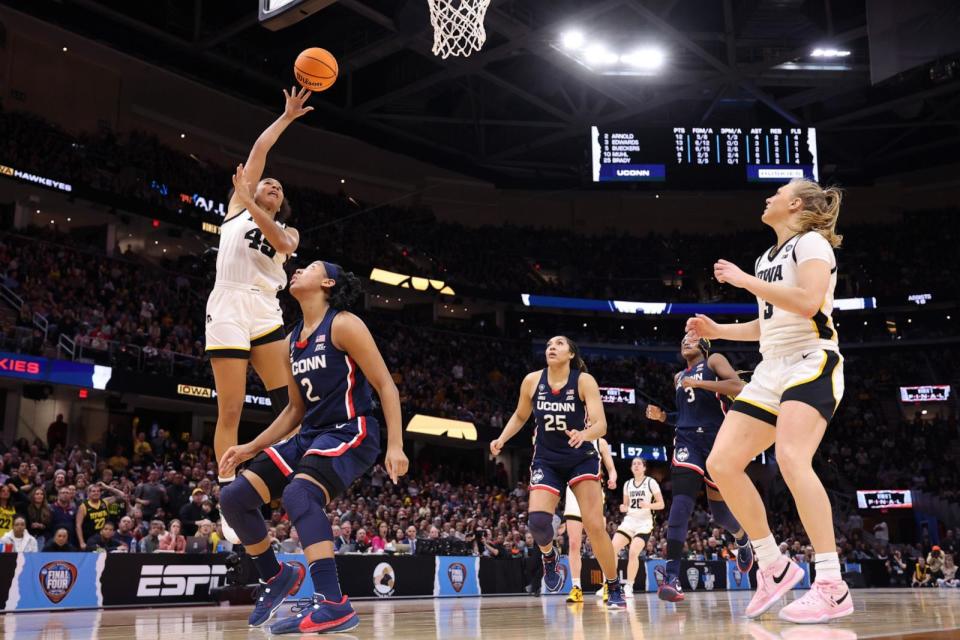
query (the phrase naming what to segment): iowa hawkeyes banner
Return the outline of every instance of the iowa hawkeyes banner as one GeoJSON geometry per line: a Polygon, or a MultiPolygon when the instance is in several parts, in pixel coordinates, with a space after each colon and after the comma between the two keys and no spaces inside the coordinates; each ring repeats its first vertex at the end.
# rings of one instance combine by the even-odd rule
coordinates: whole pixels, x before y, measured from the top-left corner
{"type": "Polygon", "coordinates": [[[11,611],[89,608],[103,607],[103,598],[100,587],[100,579],[107,555],[99,553],[69,553],[57,554],[35,553],[21,553],[16,556],[16,569],[10,587],[5,609],[11,611]]]}
{"type": "Polygon", "coordinates": [[[433,593],[434,597],[450,596],[454,597],[461,596],[477,596],[481,594],[479,581],[480,557],[437,556],[436,561],[434,588],[433,593]]]}

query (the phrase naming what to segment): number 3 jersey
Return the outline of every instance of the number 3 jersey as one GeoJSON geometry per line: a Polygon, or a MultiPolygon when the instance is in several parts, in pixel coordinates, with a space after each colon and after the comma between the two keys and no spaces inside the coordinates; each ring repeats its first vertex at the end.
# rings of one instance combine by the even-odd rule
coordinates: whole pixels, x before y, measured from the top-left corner
{"type": "Polygon", "coordinates": [[[683,379],[692,379],[710,381],[718,381],[717,375],[709,366],[706,360],[702,360],[697,364],[678,373],[675,378],[675,386],[676,394],[675,399],[677,410],[676,429],[685,429],[718,430],[723,422],[726,412],[728,399],[716,393],[699,388],[683,388],[683,379]]]}
{"type": "Polygon", "coordinates": [[[293,376],[305,405],[305,412],[302,422],[304,431],[331,426],[340,427],[356,418],[369,415],[373,408],[372,392],[369,383],[355,361],[346,353],[336,348],[332,340],[332,323],[339,310],[330,308],[316,329],[304,340],[299,340],[303,326],[302,318],[297,324],[290,336],[290,359],[293,376]]]}
{"type": "MultiPolygon", "coordinates": [[[[256,288],[262,291],[275,293],[281,291],[287,285],[287,276],[283,268],[287,255],[279,252],[267,241],[251,215],[246,209],[225,221],[222,225],[216,267],[216,285],[240,285],[256,288]]],[[[286,228],[283,224],[277,223],[282,228],[286,228]]]]}
{"type": "Polygon", "coordinates": [[[837,264],[832,246],[823,236],[816,232],[808,232],[795,236],[779,247],[772,247],[758,258],[755,265],[755,276],[761,280],[790,287],[799,286],[799,266],[810,260],[820,260],[826,262],[830,269],[830,281],[818,312],[811,318],[776,307],[758,297],[760,332],[760,352],[766,358],[782,357],[803,351],[823,350],[838,351],[838,337],[831,317],[834,303],[834,294],[837,278],[837,264]]]}
{"type": "Polygon", "coordinates": [[[535,421],[534,448],[534,458],[545,457],[574,462],[579,459],[599,456],[595,441],[585,441],[577,448],[571,448],[566,430],[582,430],[586,428],[587,413],[585,403],[579,397],[579,370],[571,369],[567,382],[561,389],[555,391],[551,388],[548,379],[548,370],[544,368],[533,398],[533,413],[535,421]]]}

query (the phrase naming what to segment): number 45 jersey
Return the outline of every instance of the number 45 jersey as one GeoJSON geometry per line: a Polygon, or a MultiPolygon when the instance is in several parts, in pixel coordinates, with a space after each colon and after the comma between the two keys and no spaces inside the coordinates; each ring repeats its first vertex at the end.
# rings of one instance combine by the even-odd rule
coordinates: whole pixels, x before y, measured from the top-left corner
{"type": "Polygon", "coordinates": [[[286,286],[287,278],[283,265],[287,256],[277,251],[266,239],[248,211],[244,210],[222,224],[216,268],[216,280],[207,302],[206,311],[206,351],[209,357],[249,358],[251,347],[284,339],[282,312],[276,294],[286,286]]]}

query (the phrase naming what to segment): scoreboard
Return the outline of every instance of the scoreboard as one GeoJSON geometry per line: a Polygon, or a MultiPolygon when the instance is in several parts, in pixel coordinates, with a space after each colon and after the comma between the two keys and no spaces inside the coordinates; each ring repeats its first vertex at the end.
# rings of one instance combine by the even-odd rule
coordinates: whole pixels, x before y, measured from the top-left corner
{"type": "Polygon", "coordinates": [[[592,173],[594,182],[656,182],[683,188],[735,187],[750,183],[783,183],[795,178],[818,179],[817,139],[815,128],[791,127],[675,127],[671,129],[617,129],[592,126],[591,131],[592,173]]]}

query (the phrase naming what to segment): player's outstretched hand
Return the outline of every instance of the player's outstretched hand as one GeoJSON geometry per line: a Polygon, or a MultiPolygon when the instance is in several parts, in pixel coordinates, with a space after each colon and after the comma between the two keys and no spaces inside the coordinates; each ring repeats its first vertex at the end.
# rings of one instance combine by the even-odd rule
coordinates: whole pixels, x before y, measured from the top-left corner
{"type": "Polygon", "coordinates": [[[397,484],[399,477],[405,475],[408,470],[409,462],[407,457],[401,447],[388,447],[385,459],[385,468],[393,483],[397,484]]]}
{"type": "Polygon", "coordinates": [[[687,333],[692,334],[695,339],[705,338],[711,340],[718,338],[720,333],[719,325],[714,321],[708,317],[702,314],[698,314],[687,320],[685,329],[687,333]]]}
{"type": "Polygon", "coordinates": [[[569,429],[566,432],[568,436],[569,445],[573,448],[578,448],[582,445],[585,440],[584,436],[585,430],[569,429]]]}
{"type": "Polygon", "coordinates": [[[490,451],[493,456],[498,456],[504,447],[504,443],[498,438],[490,442],[490,451]]]}
{"type": "Polygon", "coordinates": [[[738,266],[724,259],[719,259],[714,266],[714,275],[718,282],[726,283],[739,288],[743,288],[748,277],[738,266]]]}
{"type": "Polygon", "coordinates": [[[298,89],[292,86],[289,92],[284,89],[285,103],[284,116],[291,120],[298,118],[314,110],[312,106],[308,107],[304,107],[305,103],[313,93],[305,88],[298,89]]]}
{"type": "Polygon", "coordinates": [[[661,408],[651,404],[648,404],[646,410],[646,417],[651,420],[655,421],[664,422],[666,419],[666,414],[661,408]]]}
{"type": "Polygon", "coordinates": [[[225,477],[233,476],[238,465],[254,457],[257,452],[246,445],[234,445],[227,450],[220,461],[218,472],[220,476],[225,477]]]}

